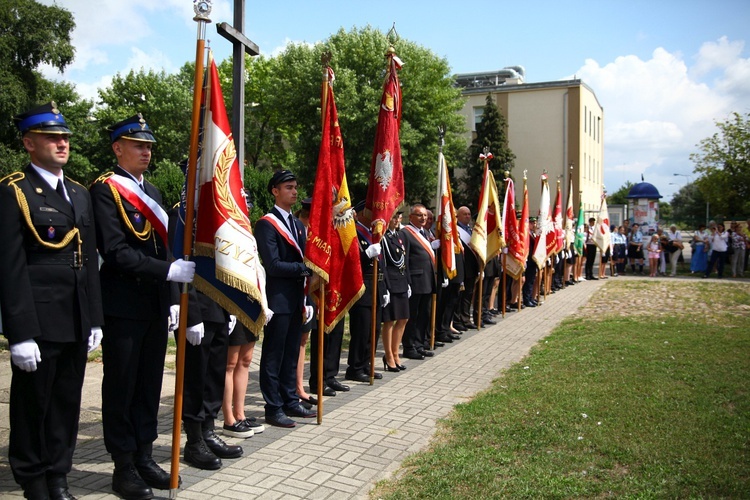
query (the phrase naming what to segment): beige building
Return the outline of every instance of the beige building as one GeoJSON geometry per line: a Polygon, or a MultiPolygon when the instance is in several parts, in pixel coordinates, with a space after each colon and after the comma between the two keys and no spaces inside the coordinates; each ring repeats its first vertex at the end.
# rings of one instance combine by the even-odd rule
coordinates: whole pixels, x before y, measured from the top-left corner
{"type": "Polygon", "coordinates": [[[561,181],[564,211],[571,172],[571,163],[574,191],[574,209],[577,216],[580,190],[586,213],[599,212],[603,182],[603,109],[592,89],[579,79],[525,84],[523,67],[515,66],[498,71],[457,75],[457,84],[463,88],[465,104],[461,112],[465,119],[467,145],[473,139],[477,123],[481,121],[487,95],[491,94],[499,110],[504,116],[508,124],[509,147],[516,156],[512,175],[516,183],[517,195],[521,196],[523,171],[527,169],[530,215],[536,215],[539,209],[542,173],[546,168],[549,178],[552,210],[555,199],[557,178],[561,181]]]}

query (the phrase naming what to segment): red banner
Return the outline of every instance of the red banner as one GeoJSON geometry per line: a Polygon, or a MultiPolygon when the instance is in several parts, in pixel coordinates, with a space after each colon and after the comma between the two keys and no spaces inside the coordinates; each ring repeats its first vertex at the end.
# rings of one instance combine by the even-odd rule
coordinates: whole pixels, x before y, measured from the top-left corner
{"type": "Polygon", "coordinates": [[[404,185],[399,133],[402,106],[400,86],[397,73],[401,66],[401,62],[392,52],[388,57],[388,66],[384,84],[380,107],[366,201],[365,218],[369,220],[373,234],[373,240],[376,244],[382,237],[392,215],[404,199],[404,185]]]}
{"type": "MultiPolygon", "coordinates": [[[[329,332],[345,315],[348,310],[364,294],[364,288],[356,229],[356,214],[351,205],[345,170],[344,147],[332,87],[333,71],[328,67],[328,80],[323,84],[322,97],[322,137],[311,207],[307,241],[304,261],[318,276],[311,281],[310,289],[311,293],[319,288],[321,279],[326,282],[324,312],[325,331],[329,332]]],[[[318,294],[313,294],[317,301],[318,294]]]]}

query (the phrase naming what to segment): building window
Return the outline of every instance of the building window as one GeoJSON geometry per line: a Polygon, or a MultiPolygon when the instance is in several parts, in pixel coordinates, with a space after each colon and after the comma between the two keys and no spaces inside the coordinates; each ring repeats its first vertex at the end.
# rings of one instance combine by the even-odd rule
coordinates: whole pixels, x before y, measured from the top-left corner
{"type": "Polygon", "coordinates": [[[476,131],[477,127],[477,125],[481,122],[483,117],[484,108],[483,106],[481,107],[474,107],[473,110],[474,119],[473,126],[473,131],[476,131]]]}

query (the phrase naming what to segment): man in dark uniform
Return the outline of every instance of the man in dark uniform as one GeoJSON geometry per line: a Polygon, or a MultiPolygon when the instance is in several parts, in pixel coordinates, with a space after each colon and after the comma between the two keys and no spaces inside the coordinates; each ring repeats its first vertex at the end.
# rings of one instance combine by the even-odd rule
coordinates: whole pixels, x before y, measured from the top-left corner
{"type": "Polygon", "coordinates": [[[169,489],[169,475],[152,460],[152,443],[157,437],[157,421],[167,340],[167,324],[171,304],[176,302],[177,286],[168,282],[192,282],[195,264],[181,259],[170,263],[167,245],[167,215],[162,206],[162,199],[158,189],[144,179],[143,174],[148,168],[155,137],[140,113],[107,128],[118,164],[113,171],[97,179],[90,190],[96,216],[97,244],[103,263],[100,273],[106,325],[103,352],[102,413],[105,445],[115,464],[112,489],[126,499],[152,498],[151,488],[169,489]]]}
{"type": "Polygon", "coordinates": [[[407,267],[410,279],[411,295],[409,299],[410,311],[410,317],[405,329],[403,340],[404,356],[409,359],[422,359],[433,356],[433,352],[428,349],[429,345],[427,336],[430,325],[432,311],[431,306],[432,295],[435,291],[435,257],[433,245],[429,240],[423,227],[426,223],[428,214],[423,204],[414,204],[410,210],[409,223],[401,231],[405,245],[405,250],[408,261],[407,267]]]}
{"type": "MultiPolygon", "coordinates": [[[[357,235],[365,292],[349,311],[350,317],[350,341],[348,357],[348,365],[345,375],[346,380],[362,382],[370,382],[370,364],[372,341],[372,296],[374,266],[373,261],[381,254],[381,244],[372,242],[372,231],[358,220],[356,224],[357,235]]],[[[376,314],[376,344],[380,334],[383,300],[383,296],[386,290],[383,280],[383,270],[381,265],[378,271],[376,314]]],[[[365,201],[360,201],[354,208],[359,218],[364,215],[365,201]]],[[[382,374],[375,372],[374,379],[382,379],[382,374]]]]}
{"type": "MultiPolygon", "coordinates": [[[[222,405],[225,381],[227,353],[230,330],[230,315],[211,298],[191,287],[189,294],[189,303],[186,333],[185,364],[182,413],[182,418],[187,439],[184,449],[184,461],[197,468],[207,470],[216,470],[222,466],[221,458],[239,458],[243,453],[242,446],[228,445],[215,433],[215,420],[222,405]]],[[[179,215],[178,205],[169,212],[170,238],[174,241],[174,233],[179,215]]],[[[175,331],[179,325],[170,318],[169,331],[175,331]]],[[[173,250],[182,248],[179,242],[173,242],[173,250]]],[[[176,310],[174,315],[179,317],[179,306],[175,305],[176,310]]],[[[253,433],[251,429],[248,433],[251,437],[253,433]]]]}
{"type": "Polygon", "coordinates": [[[260,386],[265,402],[265,420],[271,425],[290,428],[296,425],[291,416],[304,418],[317,416],[316,411],[303,408],[296,392],[296,370],[299,354],[302,322],[312,320],[313,315],[312,306],[305,306],[305,279],[312,274],[303,261],[306,238],[305,227],[290,211],[297,200],[297,184],[295,175],[289,170],[276,171],[268,183],[268,191],[275,197],[275,206],[255,224],[255,234],[259,252],[267,275],[266,290],[269,309],[274,313],[264,329],[264,336],[260,367],[260,386]]]}
{"type": "Polygon", "coordinates": [[[459,303],[461,290],[464,285],[464,261],[462,252],[454,252],[454,258],[456,265],[456,273],[453,278],[449,278],[446,273],[441,258],[438,258],[438,269],[437,282],[440,286],[437,292],[436,323],[435,344],[442,343],[450,343],[461,338],[451,332],[451,326],[455,312],[459,303]]]}
{"type": "MultiPolygon", "coordinates": [[[[538,303],[535,297],[534,291],[539,269],[537,264],[533,257],[537,244],[544,244],[536,230],[537,217],[529,217],[529,227],[527,245],[529,251],[526,264],[526,268],[524,272],[524,282],[522,288],[522,301],[524,307],[536,307],[538,303]]],[[[517,303],[509,304],[513,308],[517,307],[517,303]]]]}
{"type": "Polygon", "coordinates": [[[471,318],[471,309],[472,301],[479,272],[479,266],[476,254],[469,244],[472,232],[471,221],[471,212],[468,207],[462,206],[457,211],[457,223],[458,233],[463,249],[464,288],[459,294],[459,300],[454,317],[453,326],[459,331],[465,331],[469,329],[477,329],[471,318]]]}
{"type": "Polygon", "coordinates": [[[69,493],[66,476],[71,469],[78,428],[81,394],[88,351],[98,347],[102,334],[103,317],[91,200],[85,187],[63,177],[63,168],[68,160],[70,130],[53,101],[14,118],[31,161],[23,171],[12,174],[0,181],[0,300],[4,333],[10,345],[12,376],[10,394],[10,420],[9,461],[15,479],[22,487],[27,499],[64,499],[75,498],[69,493]]]}

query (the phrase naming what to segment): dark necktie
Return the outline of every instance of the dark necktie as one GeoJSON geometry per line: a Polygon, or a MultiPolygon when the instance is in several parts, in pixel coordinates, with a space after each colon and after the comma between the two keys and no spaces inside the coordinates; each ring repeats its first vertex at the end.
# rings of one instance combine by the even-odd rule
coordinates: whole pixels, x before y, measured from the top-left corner
{"type": "Polygon", "coordinates": [[[56,188],[56,192],[66,201],[70,203],[66,195],[63,183],[61,179],[58,179],[58,183],[56,188]]]}
{"type": "Polygon", "coordinates": [[[298,242],[296,227],[293,220],[293,216],[291,213],[288,217],[288,224],[294,240],[298,242]]]}

